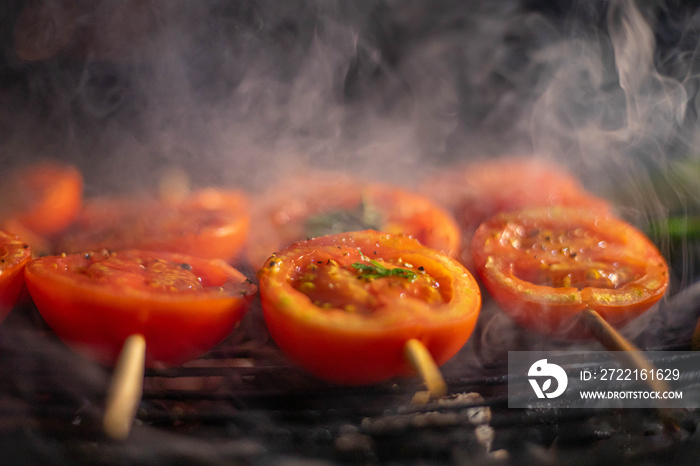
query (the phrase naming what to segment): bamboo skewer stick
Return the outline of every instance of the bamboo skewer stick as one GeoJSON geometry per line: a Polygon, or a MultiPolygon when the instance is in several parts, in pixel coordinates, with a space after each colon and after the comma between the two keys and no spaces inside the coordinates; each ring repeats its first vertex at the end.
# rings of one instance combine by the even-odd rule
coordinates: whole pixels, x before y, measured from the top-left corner
{"type": "MultiPolygon", "coordinates": [[[[581,314],[587,327],[599,342],[608,350],[612,352],[614,357],[626,368],[650,371],[658,369],[643,355],[642,351],[625,338],[598,313],[591,309],[587,308],[581,314]]],[[[671,388],[665,380],[659,380],[655,377],[647,377],[645,382],[650,389],[654,391],[667,391],[671,388]]]]}
{"type": "MultiPolygon", "coordinates": [[[[623,367],[641,371],[656,371],[657,369],[644,355],[641,350],[625,338],[598,313],[588,308],[581,313],[586,325],[596,338],[607,350],[611,351],[613,355],[623,367]]],[[[678,427],[677,421],[674,416],[674,411],[667,406],[662,406],[658,411],[665,426],[671,431],[676,431],[678,427]]],[[[647,377],[644,382],[650,390],[663,392],[671,389],[667,381],[654,377],[647,377]]],[[[666,401],[660,400],[661,405],[666,405],[666,401]]]]}
{"type": "Polygon", "coordinates": [[[129,337],[125,342],[119,357],[108,392],[105,414],[103,420],[103,429],[110,438],[117,440],[125,440],[129,436],[135,415],[142,396],[145,362],[146,343],[143,336],[137,334],[129,337]]]}
{"type": "Polygon", "coordinates": [[[404,353],[408,361],[422,379],[427,389],[427,394],[429,399],[439,398],[447,394],[447,385],[434,359],[423,343],[416,339],[411,339],[406,342],[404,349],[404,353]]]}
{"type": "MultiPolygon", "coordinates": [[[[142,396],[145,367],[145,359],[146,343],[143,335],[135,334],[127,338],[125,342],[114,370],[107,396],[105,413],[103,419],[103,429],[110,438],[117,440],[125,440],[129,436],[136,412],[142,396]]],[[[161,175],[159,182],[159,196],[164,202],[175,203],[180,202],[190,193],[189,178],[183,170],[174,168],[161,175]]]]}

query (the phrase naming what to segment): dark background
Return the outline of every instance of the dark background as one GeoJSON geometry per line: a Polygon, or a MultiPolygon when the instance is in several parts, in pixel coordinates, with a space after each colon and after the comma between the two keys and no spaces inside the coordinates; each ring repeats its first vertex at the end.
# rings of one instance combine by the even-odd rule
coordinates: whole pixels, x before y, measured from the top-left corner
{"type": "Polygon", "coordinates": [[[12,164],[35,158],[56,157],[76,162],[88,175],[88,192],[136,189],[153,182],[164,167],[176,165],[187,170],[196,183],[258,186],[277,174],[302,165],[347,169],[400,182],[410,181],[422,166],[434,167],[474,157],[533,152],[560,160],[602,190],[609,190],[611,166],[616,179],[649,164],[664,169],[670,156],[685,158],[695,143],[698,20],[695,2],[674,1],[636,2],[580,1],[522,1],[490,2],[443,0],[431,2],[408,0],[353,2],[196,1],[157,2],[64,0],[60,2],[7,1],[0,5],[1,56],[0,69],[0,158],[12,164]],[[639,31],[627,42],[616,36],[633,22],[652,35],[653,44],[639,39],[639,31]],[[625,71],[639,79],[633,87],[623,89],[625,71]],[[642,66],[649,59],[654,68],[642,66]]]}
{"type": "MultiPolygon", "coordinates": [[[[551,159],[575,172],[592,192],[614,201],[620,215],[645,229],[670,261],[674,273],[672,289],[637,340],[643,347],[688,343],[698,316],[697,262],[700,255],[696,233],[674,237],[649,225],[672,216],[700,218],[700,162],[697,151],[700,17],[695,1],[551,1],[369,0],[360,2],[304,1],[97,1],[83,0],[48,2],[9,0],[0,3],[0,162],[5,169],[45,157],[74,162],[85,174],[87,195],[149,189],[169,167],[184,168],[195,185],[227,185],[257,190],[292,170],[320,167],[354,172],[362,176],[410,185],[428,173],[467,160],[516,154],[534,154],[551,159]]],[[[101,402],[108,373],[73,361],[76,356],[5,328],[3,352],[20,374],[8,381],[26,399],[41,398],[43,387],[68,387],[48,409],[66,404],[71,421],[76,411],[64,400],[83,402],[85,390],[101,402]],[[29,358],[12,347],[34,349],[29,358]]],[[[77,443],[71,453],[113,464],[159,454],[177,458],[184,436],[158,443],[151,436],[136,437],[136,447],[77,443]]],[[[7,436],[0,445],[13,458],[58,462],[67,449],[58,442],[9,425],[15,437],[7,436]]],[[[548,434],[532,443],[549,446],[560,426],[548,421],[512,418],[499,421],[513,427],[514,438],[548,434]]],[[[269,413],[243,411],[225,428],[247,433],[250,426],[274,429],[269,413]]],[[[4,400],[10,413],[32,420],[35,406],[4,400]]],[[[274,431],[270,445],[291,451],[297,438],[274,431]]],[[[696,460],[697,434],[692,445],[681,445],[674,451],[696,460]]],[[[496,324],[490,333],[496,347],[506,337],[496,324]]],[[[556,454],[556,448],[531,452],[532,465],[547,452],[556,454]]],[[[610,424],[629,422],[628,416],[610,413],[610,424]]],[[[213,445],[206,439],[192,450],[209,452],[213,445]]],[[[583,444],[579,458],[590,460],[592,449],[583,444]]],[[[606,428],[592,424],[591,443],[606,428]]],[[[360,392],[356,399],[341,393],[364,407],[367,398],[360,392]]],[[[277,397],[262,394],[261,403],[277,403],[277,397]]],[[[438,430],[430,441],[448,437],[438,430]]]]}

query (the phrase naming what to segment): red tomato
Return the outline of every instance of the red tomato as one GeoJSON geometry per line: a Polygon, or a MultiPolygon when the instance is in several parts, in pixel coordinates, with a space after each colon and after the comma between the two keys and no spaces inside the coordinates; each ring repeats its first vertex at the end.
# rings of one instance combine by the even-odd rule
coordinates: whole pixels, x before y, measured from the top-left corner
{"type": "Polygon", "coordinates": [[[422,186],[421,192],[445,207],[453,214],[462,231],[462,263],[472,270],[470,247],[473,233],[483,221],[500,212],[513,211],[529,207],[542,207],[558,205],[567,205],[590,209],[606,211],[610,210],[608,203],[587,193],[577,179],[560,167],[546,161],[535,158],[517,157],[504,158],[474,162],[458,167],[453,167],[428,179],[422,186]]]}
{"type": "Polygon", "coordinates": [[[130,250],[114,253],[106,252],[42,257],[32,260],[25,269],[27,288],[39,311],[49,325],[61,339],[105,364],[113,364],[126,338],[134,334],[142,334],[146,339],[148,365],[162,364],[176,365],[199,356],[226,337],[235,327],[247,310],[256,290],[251,281],[221,260],[208,260],[172,253],[130,250]]]}
{"type": "Polygon", "coordinates": [[[577,319],[577,315],[587,307],[596,311],[613,326],[620,327],[629,322],[654,304],[663,296],[668,284],[668,270],[664,258],[648,238],[632,226],[607,214],[567,207],[529,209],[500,214],[483,223],[474,235],[472,250],[475,264],[486,288],[504,311],[520,324],[537,331],[572,338],[588,337],[587,333],[577,319]]]}
{"type": "Polygon", "coordinates": [[[27,229],[35,234],[44,236],[56,234],[67,228],[74,220],[78,214],[82,203],[83,178],[79,171],[74,167],[56,162],[45,161],[19,169],[8,177],[9,181],[0,188],[0,196],[3,200],[3,205],[1,209],[0,218],[5,225],[18,225],[23,229],[27,229]]]}
{"type": "Polygon", "coordinates": [[[24,283],[24,277],[23,270],[25,266],[31,259],[31,250],[28,244],[25,243],[16,235],[11,234],[4,231],[0,231],[0,323],[12,309],[21,293],[24,283]]]}
{"type": "Polygon", "coordinates": [[[258,274],[263,313],[271,336],[280,348],[295,362],[317,376],[332,382],[350,385],[369,384],[412,373],[403,355],[406,342],[414,337],[422,342],[438,364],[444,363],[462,347],[472,332],[479,314],[481,299],[479,289],[472,275],[456,261],[441,253],[423,246],[410,237],[368,231],[325,236],[299,242],[272,256],[258,274]]]}
{"type": "Polygon", "coordinates": [[[426,246],[439,250],[449,255],[456,255],[460,244],[459,228],[453,218],[448,213],[431,201],[421,196],[393,186],[361,182],[356,179],[335,173],[316,172],[275,186],[257,199],[254,208],[253,230],[246,254],[250,264],[257,268],[274,252],[295,242],[306,238],[344,232],[371,229],[393,234],[403,234],[412,236],[426,246]]]}
{"type": "Polygon", "coordinates": [[[209,188],[194,192],[181,202],[167,203],[151,198],[97,199],[87,203],[75,225],[57,242],[56,252],[74,253],[85,250],[119,250],[131,248],[184,253],[204,258],[230,260],[237,255],[246,239],[250,225],[247,199],[241,192],[209,188]]]}

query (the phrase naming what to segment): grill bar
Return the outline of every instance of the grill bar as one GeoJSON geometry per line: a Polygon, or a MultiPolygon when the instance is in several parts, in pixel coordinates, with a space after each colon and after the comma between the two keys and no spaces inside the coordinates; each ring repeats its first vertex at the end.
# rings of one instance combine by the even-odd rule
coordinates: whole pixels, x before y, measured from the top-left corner
{"type": "Polygon", "coordinates": [[[0,327],[0,365],[9,371],[0,380],[0,420],[5,438],[13,439],[12,445],[35,444],[33,451],[53,451],[55,441],[62,445],[60,454],[70,460],[112,464],[129,462],[169,464],[188,460],[205,464],[277,461],[288,459],[333,461],[384,461],[456,463],[467,461],[501,464],[516,458],[533,463],[590,461],[591,455],[625,463],[651,454],[662,458],[698,449],[695,412],[677,412],[677,431],[667,430],[655,410],[631,410],[539,409],[508,409],[507,393],[508,377],[504,366],[491,366],[466,377],[458,369],[446,370],[445,376],[450,392],[449,397],[418,406],[411,403],[412,396],[422,388],[418,379],[402,379],[370,387],[339,387],[314,379],[288,363],[268,340],[226,343],[195,362],[176,368],[146,370],[144,390],[131,437],[123,443],[109,441],[100,428],[110,371],[70,351],[49,332],[25,325],[0,327]]]}

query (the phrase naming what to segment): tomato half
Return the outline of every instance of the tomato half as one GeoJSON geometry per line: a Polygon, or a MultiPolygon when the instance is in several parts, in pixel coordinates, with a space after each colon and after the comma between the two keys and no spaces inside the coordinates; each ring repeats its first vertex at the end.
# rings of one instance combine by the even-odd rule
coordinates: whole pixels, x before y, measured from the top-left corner
{"type": "Polygon", "coordinates": [[[138,249],[177,252],[211,259],[218,258],[229,261],[236,256],[247,238],[250,222],[247,197],[239,191],[208,188],[194,192],[183,200],[172,203],[148,197],[94,199],[88,202],[73,227],[56,243],[55,253],[73,253],[85,250],[98,250],[104,248],[109,250],[138,249]]]}
{"type": "Polygon", "coordinates": [[[551,207],[530,209],[500,214],[484,222],[473,236],[472,250],[475,264],[486,288],[504,311],[520,324],[537,331],[572,338],[589,336],[576,316],[587,307],[596,311],[613,326],[620,327],[634,319],[658,301],[664,295],[668,282],[668,270],[665,260],[651,241],[630,224],[597,211],[588,211],[570,207],[551,207]]]}
{"type": "Polygon", "coordinates": [[[478,161],[456,167],[452,167],[429,178],[423,183],[420,191],[446,208],[454,217],[461,228],[463,245],[460,261],[472,271],[470,246],[473,233],[483,221],[498,213],[518,210],[523,208],[561,205],[575,206],[588,209],[606,211],[610,210],[609,204],[604,200],[596,197],[586,191],[578,180],[561,167],[547,161],[532,157],[507,157],[503,158],[478,161]]]}
{"type": "Polygon", "coordinates": [[[28,290],[41,315],[58,336],[72,346],[105,364],[113,364],[126,338],[134,334],[142,334],[146,339],[148,365],[164,364],[173,365],[198,357],[226,337],[243,317],[256,291],[255,285],[239,272],[220,260],[208,260],[172,253],[130,250],[114,253],[105,252],[42,257],[33,260],[25,267],[25,277],[28,290]]]}
{"type": "Polygon", "coordinates": [[[16,235],[5,232],[0,230],[0,323],[12,309],[20,295],[24,285],[24,277],[23,270],[26,265],[31,259],[31,248],[16,235]]]}
{"type": "Polygon", "coordinates": [[[257,199],[254,206],[251,240],[246,254],[250,264],[257,268],[274,252],[302,239],[344,232],[371,229],[393,234],[401,234],[412,236],[426,246],[439,250],[449,255],[456,255],[460,244],[459,228],[450,214],[425,197],[390,185],[361,182],[354,178],[334,173],[316,172],[306,176],[293,178],[272,188],[257,199]]]}
{"type": "Polygon", "coordinates": [[[273,339],[290,359],[317,376],[332,382],[349,385],[369,384],[412,373],[403,355],[405,343],[414,337],[422,342],[439,365],[446,362],[465,344],[473,330],[480,310],[481,299],[478,286],[470,273],[456,261],[437,251],[427,248],[412,238],[369,231],[363,231],[325,236],[297,243],[272,256],[258,274],[262,306],[266,324],[273,339]]]}
{"type": "Polygon", "coordinates": [[[82,201],[83,179],[81,174],[74,166],[52,161],[46,161],[20,168],[8,176],[8,180],[0,189],[0,197],[3,201],[0,214],[0,219],[4,225],[17,225],[38,235],[53,235],[66,229],[75,219],[81,207],[82,201]]]}

